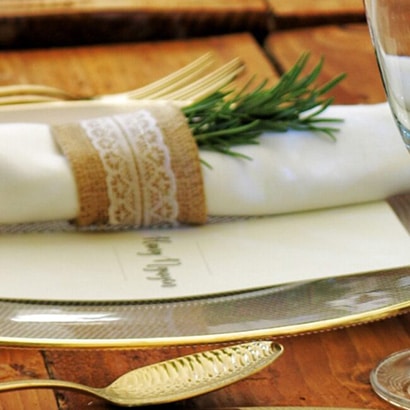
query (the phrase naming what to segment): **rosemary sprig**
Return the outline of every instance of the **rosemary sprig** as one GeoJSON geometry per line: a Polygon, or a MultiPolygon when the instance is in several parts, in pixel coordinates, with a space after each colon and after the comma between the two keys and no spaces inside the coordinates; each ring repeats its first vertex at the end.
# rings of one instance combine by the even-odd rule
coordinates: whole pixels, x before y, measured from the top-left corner
{"type": "Polygon", "coordinates": [[[336,128],[328,124],[343,121],[339,119],[318,117],[333,102],[333,98],[323,96],[346,76],[343,73],[320,87],[315,86],[315,82],[321,71],[323,64],[322,58],[310,73],[304,76],[301,75],[309,58],[309,54],[303,54],[291,69],[281,76],[277,84],[272,87],[266,87],[266,81],[261,82],[254,90],[248,91],[253,81],[252,79],[240,92],[220,90],[201,100],[183,109],[185,115],[197,144],[200,148],[219,152],[233,156],[245,156],[233,150],[234,146],[250,144],[258,144],[257,136],[266,131],[284,132],[291,129],[321,132],[335,140],[336,128]]]}

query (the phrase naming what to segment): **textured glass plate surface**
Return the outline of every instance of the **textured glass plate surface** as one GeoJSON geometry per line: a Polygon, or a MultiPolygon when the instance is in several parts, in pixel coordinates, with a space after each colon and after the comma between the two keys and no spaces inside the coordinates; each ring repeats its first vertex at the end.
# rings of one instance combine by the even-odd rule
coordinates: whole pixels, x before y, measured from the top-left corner
{"type": "Polygon", "coordinates": [[[209,298],[149,303],[73,304],[28,303],[0,300],[0,344],[27,346],[81,347],[126,347],[217,342],[260,337],[280,336],[345,326],[392,316],[410,308],[410,267],[392,271],[315,281],[209,298]]]}

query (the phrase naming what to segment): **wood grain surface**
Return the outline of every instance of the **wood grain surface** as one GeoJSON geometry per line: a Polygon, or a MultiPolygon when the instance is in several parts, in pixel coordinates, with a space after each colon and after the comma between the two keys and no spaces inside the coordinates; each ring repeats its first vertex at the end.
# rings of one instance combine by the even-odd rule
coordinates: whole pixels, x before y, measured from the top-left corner
{"type": "Polygon", "coordinates": [[[317,0],[313,1],[299,0],[209,0],[202,1],[192,0],[86,0],[1,0],[0,5],[0,48],[24,48],[94,44],[117,42],[145,41],[163,39],[176,39],[244,32],[251,32],[260,42],[273,30],[333,23],[364,22],[364,12],[362,0],[317,0]]]}
{"type": "Polygon", "coordinates": [[[185,11],[192,10],[190,11],[212,10],[221,11],[242,10],[261,10],[266,9],[266,4],[264,0],[236,0],[233,2],[230,0],[207,0],[200,2],[193,0],[175,0],[171,1],[163,0],[151,0],[148,2],[145,0],[117,0],[113,1],[101,0],[17,0],[0,0],[0,5],[2,8],[0,15],[13,15],[22,14],[26,15],[33,14],[72,13],[84,10],[88,12],[109,11],[123,10],[127,11],[150,10],[160,10],[166,12],[171,12],[180,10],[185,11]]]}
{"type": "MultiPolygon", "coordinates": [[[[277,77],[276,67],[286,70],[303,51],[311,50],[313,60],[323,54],[326,58],[323,81],[344,70],[350,75],[335,92],[339,103],[376,102],[384,99],[381,85],[377,78],[375,61],[369,47],[368,33],[363,26],[331,27],[272,34],[262,49],[250,34],[215,37],[198,40],[41,50],[0,52],[0,84],[35,82],[58,86],[85,94],[122,91],[153,80],[179,67],[207,51],[213,51],[218,64],[240,55],[246,63],[249,69],[237,84],[242,83],[253,74],[269,77],[273,82],[277,77]]],[[[373,323],[316,333],[282,338],[278,341],[284,345],[285,353],[276,363],[261,372],[227,388],[200,397],[169,405],[155,407],[161,409],[200,409],[233,406],[335,406],[387,410],[392,408],[372,392],[369,380],[369,371],[387,354],[410,346],[410,314],[373,323]]],[[[118,349],[114,350],[74,349],[27,349],[3,346],[0,350],[0,381],[22,378],[41,377],[60,378],[97,386],[104,386],[123,373],[136,367],[206,348],[208,346],[175,346],[151,349],[118,349]]],[[[39,390],[0,394],[0,409],[15,410],[30,409],[61,410],[74,410],[89,409],[98,410],[115,408],[102,401],[72,392],[62,391],[39,390]]]]}
{"type": "Polygon", "coordinates": [[[268,1],[276,15],[288,15],[311,16],[329,15],[338,16],[345,14],[364,14],[364,9],[363,2],[360,0],[315,0],[314,2],[310,2],[303,0],[289,0],[285,1],[279,0],[268,0],[268,1]]]}
{"type": "Polygon", "coordinates": [[[258,38],[262,38],[271,30],[272,14],[265,0],[207,0],[203,1],[189,0],[114,0],[110,1],[106,0],[2,0],[0,4],[0,48],[25,48],[127,42],[198,37],[243,32],[250,32],[258,38]]]}
{"type": "Polygon", "coordinates": [[[338,25],[322,26],[311,28],[304,28],[286,31],[280,31],[273,33],[266,39],[265,46],[267,52],[275,62],[282,72],[290,67],[303,52],[310,52],[311,58],[307,68],[311,68],[323,57],[325,62],[322,72],[321,81],[325,82],[343,72],[347,74],[347,79],[332,93],[335,97],[335,102],[344,104],[363,103],[374,103],[386,101],[385,95],[381,81],[367,25],[363,24],[354,24],[350,25],[338,25]]]}
{"type": "Polygon", "coordinates": [[[364,8],[362,0],[317,0],[313,1],[299,0],[267,0],[269,4],[276,23],[276,27],[281,29],[293,27],[308,26],[336,23],[361,22],[365,19],[364,8]]]}

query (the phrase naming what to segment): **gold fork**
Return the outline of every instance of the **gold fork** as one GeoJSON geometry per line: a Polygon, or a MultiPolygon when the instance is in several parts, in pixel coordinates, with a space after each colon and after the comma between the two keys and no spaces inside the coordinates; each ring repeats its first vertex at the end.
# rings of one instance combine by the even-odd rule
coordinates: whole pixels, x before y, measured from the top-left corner
{"type": "Polygon", "coordinates": [[[121,93],[106,94],[87,97],[76,96],[58,88],[40,85],[13,85],[0,87],[0,105],[61,101],[80,101],[89,100],[115,102],[131,100],[150,100],[159,99],[177,101],[189,101],[196,100],[230,83],[244,68],[244,64],[237,58],[208,74],[201,76],[213,62],[212,55],[208,53],[182,68],[152,83],[140,88],[121,93]]]}

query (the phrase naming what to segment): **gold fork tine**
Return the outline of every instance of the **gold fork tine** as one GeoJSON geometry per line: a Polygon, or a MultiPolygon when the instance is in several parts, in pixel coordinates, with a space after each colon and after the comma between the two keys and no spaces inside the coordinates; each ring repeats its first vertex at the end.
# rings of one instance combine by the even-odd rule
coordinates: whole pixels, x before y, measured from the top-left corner
{"type": "Polygon", "coordinates": [[[191,84],[174,92],[167,94],[165,99],[174,100],[197,100],[223,87],[232,81],[238,74],[244,70],[244,65],[240,59],[235,59],[211,73],[191,84]]]}
{"type": "Polygon", "coordinates": [[[202,99],[223,88],[230,83],[236,78],[237,74],[242,71],[242,69],[237,72],[231,74],[220,80],[215,82],[215,83],[197,90],[195,93],[189,93],[192,95],[188,95],[183,99],[174,99],[169,101],[179,101],[181,106],[186,106],[202,99]]]}
{"type": "Polygon", "coordinates": [[[112,94],[108,94],[97,98],[111,98],[124,97],[132,99],[147,99],[158,98],[182,87],[189,84],[200,77],[200,76],[213,62],[212,53],[208,53],[193,62],[163,78],[140,88],[122,93],[112,94]]]}

